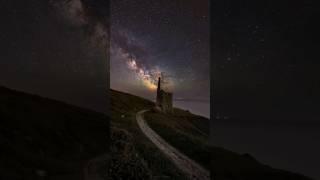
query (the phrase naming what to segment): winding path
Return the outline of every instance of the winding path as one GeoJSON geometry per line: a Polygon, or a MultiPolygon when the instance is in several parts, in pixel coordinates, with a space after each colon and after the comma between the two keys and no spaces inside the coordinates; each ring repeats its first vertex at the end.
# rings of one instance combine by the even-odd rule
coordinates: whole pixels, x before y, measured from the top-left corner
{"type": "Polygon", "coordinates": [[[161,150],[176,166],[184,172],[189,179],[198,180],[210,180],[210,175],[209,171],[208,171],[192,160],[185,155],[180,152],[169,144],[148,126],[143,117],[143,113],[144,113],[149,110],[141,110],[143,111],[139,111],[136,115],[136,119],[139,126],[143,133],[161,150]]]}

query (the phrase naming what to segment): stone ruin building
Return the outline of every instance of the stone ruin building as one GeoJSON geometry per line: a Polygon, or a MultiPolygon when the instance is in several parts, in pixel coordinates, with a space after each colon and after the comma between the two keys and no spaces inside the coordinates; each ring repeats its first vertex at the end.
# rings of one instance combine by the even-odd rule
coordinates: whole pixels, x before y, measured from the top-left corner
{"type": "Polygon", "coordinates": [[[167,113],[171,113],[173,112],[173,108],[172,97],[173,97],[172,93],[164,91],[165,90],[161,89],[161,78],[159,77],[158,81],[157,94],[156,101],[156,105],[162,112],[167,113]]]}

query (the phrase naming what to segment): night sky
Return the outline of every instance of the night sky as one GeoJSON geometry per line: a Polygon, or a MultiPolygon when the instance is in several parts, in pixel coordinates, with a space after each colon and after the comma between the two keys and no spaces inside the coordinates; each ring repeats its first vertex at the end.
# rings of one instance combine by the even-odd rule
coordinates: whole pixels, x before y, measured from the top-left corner
{"type": "Polygon", "coordinates": [[[164,88],[170,91],[172,91],[175,99],[182,99],[190,101],[209,101],[210,97],[210,74],[209,39],[209,6],[207,0],[192,1],[190,0],[178,0],[174,1],[170,0],[150,0],[146,1],[142,0],[111,0],[111,53],[110,74],[111,88],[145,97],[154,100],[155,98],[156,81],[162,71],[166,82],[164,88]]]}
{"type": "Polygon", "coordinates": [[[276,1],[264,0],[222,0],[220,1],[211,1],[211,50],[212,70],[211,83],[213,87],[211,106],[213,114],[216,118],[212,121],[211,140],[213,144],[242,154],[247,152],[259,161],[272,167],[297,172],[316,179],[320,179],[319,168],[319,138],[320,116],[319,111],[320,103],[320,70],[318,40],[319,28],[317,28],[319,13],[319,9],[314,0],[298,1],[280,0],[276,1]]]}
{"type": "Polygon", "coordinates": [[[174,93],[174,98],[186,101],[197,101],[206,102],[206,109],[209,109],[210,84],[209,37],[209,8],[207,0],[197,1],[114,1],[110,2],[105,0],[59,0],[55,1],[47,0],[42,1],[32,0],[27,2],[3,0],[1,7],[3,25],[0,32],[1,43],[0,85],[19,90],[72,103],[100,111],[105,111],[107,104],[105,92],[109,84],[108,77],[109,71],[108,62],[109,52],[111,57],[110,80],[111,88],[145,97],[151,99],[155,98],[155,87],[156,79],[162,71],[166,80],[165,89],[174,93]],[[110,30],[109,25],[111,25],[111,38],[107,37],[110,30]],[[111,45],[110,50],[108,46],[111,39],[111,45]]]}
{"type": "Polygon", "coordinates": [[[108,72],[107,59],[109,51],[111,56],[110,68],[111,88],[154,99],[154,79],[162,70],[168,77],[168,89],[172,91],[176,99],[201,100],[208,100],[210,95],[209,84],[209,58],[211,58],[212,81],[215,112],[240,119],[255,120],[276,120],[317,121],[319,117],[318,109],[319,95],[319,68],[316,35],[318,31],[315,25],[318,12],[312,0],[300,2],[284,0],[275,2],[246,0],[237,1],[233,0],[211,2],[211,32],[209,33],[209,21],[208,1],[171,1],[113,0],[109,7],[109,2],[104,0],[71,0],[43,1],[31,0],[27,2],[16,0],[2,0],[1,4],[0,55],[0,85],[78,104],[103,111],[106,105],[104,98],[108,84],[108,72]],[[111,46],[109,50],[108,44],[109,20],[111,25],[111,46]],[[209,34],[213,38],[209,47],[209,34]]]}
{"type": "Polygon", "coordinates": [[[240,120],[263,121],[317,122],[320,117],[318,112],[320,84],[319,75],[318,47],[316,37],[318,30],[315,25],[317,16],[319,12],[315,5],[314,1],[293,1],[283,0],[279,1],[227,0],[225,1],[212,1],[211,5],[212,29],[211,33],[212,71],[212,82],[214,86],[213,92],[215,100],[214,105],[216,114],[230,116],[240,120]]]}
{"type": "Polygon", "coordinates": [[[48,0],[30,0],[26,1],[14,0],[2,0],[0,7],[1,16],[0,41],[0,85],[10,88],[60,100],[85,107],[102,112],[106,112],[107,108],[107,97],[108,77],[107,56],[109,5],[108,1],[88,0],[58,0],[54,1],[48,0]]]}

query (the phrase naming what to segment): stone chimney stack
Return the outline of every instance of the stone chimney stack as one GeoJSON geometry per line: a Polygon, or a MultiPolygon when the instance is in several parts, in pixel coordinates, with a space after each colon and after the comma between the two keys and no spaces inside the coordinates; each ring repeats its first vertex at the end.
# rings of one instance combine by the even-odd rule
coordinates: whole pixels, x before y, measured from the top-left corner
{"type": "Polygon", "coordinates": [[[161,79],[159,76],[158,81],[157,91],[156,102],[157,106],[161,106],[161,81],[160,83],[161,79]]]}
{"type": "Polygon", "coordinates": [[[157,90],[160,91],[161,89],[161,78],[159,76],[158,81],[158,86],[157,90]]]}
{"type": "Polygon", "coordinates": [[[161,79],[159,76],[158,81],[157,93],[156,102],[156,106],[161,109],[162,112],[167,113],[171,113],[173,112],[172,97],[172,93],[166,92],[165,91],[161,89],[161,79]]]}

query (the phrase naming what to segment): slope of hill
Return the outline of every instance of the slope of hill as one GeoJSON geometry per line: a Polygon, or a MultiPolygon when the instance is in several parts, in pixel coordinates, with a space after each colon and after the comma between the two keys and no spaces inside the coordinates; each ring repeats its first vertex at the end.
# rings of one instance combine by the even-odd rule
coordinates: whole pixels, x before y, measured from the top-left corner
{"type": "Polygon", "coordinates": [[[196,161],[206,168],[211,169],[212,175],[215,179],[222,180],[264,179],[287,180],[307,180],[308,178],[302,175],[282,170],[272,168],[272,167],[262,164],[248,154],[241,155],[220,147],[210,147],[209,143],[209,122],[206,118],[194,115],[186,111],[178,109],[174,109],[174,114],[164,114],[150,111],[145,114],[145,118],[152,129],[153,129],[168,142],[177,148],[182,152],[196,161]]]}
{"type": "MultiPolygon", "coordinates": [[[[186,111],[176,108],[171,115],[159,113],[154,111],[150,111],[145,114],[145,118],[151,128],[172,145],[205,167],[211,170],[214,179],[219,180],[252,180],[256,179],[295,180],[308,180],[309,178],[299,174],[273,168],[269,166],[262,164],[248,154],[241,155],[220,147],[213,147],[208,144],[209,126],[210,128],[208,119],[194,115],[186,111]]],[[[139,110],[146,109],[152,109],[154,103],[139,97],[116,91],[111,91],[113,119],[112,122],[131,132],[135,141],[138,153],[141,153],[152,173],[156,173],[161,174],[171,172],[167,169],[158,165],[158,162],[164,162],[175,171],[178,172],[171,164],[161,159],[166,158],[155,149],[151,143],[142,136],[137,127],[134,117],[139,110]]],[[[173,179],[178,178],[168,174],[173,179]]],[[[177,177],[183,179],[182,175],[177,177]]]]}
{"type": "MultiPolygon", "coordinates": [[[[90,171],[105,179],[185,179],[184,175],[146,138],[137,125],[135,117],[136,113],[142,109],[149,109],[153,107],[154,103],[139,97],[111,90],[112,115],[110,128],[108,119],[106,115],[45,98],[11,90],[0,86],[0,179],[12,180],[17,179],[35,180],[40,179],[65,180],[82,179],[88,162],[97,162],[90,171]]],[[[171,117],[172,122],[168,123],[166,119],[170,116],[150,112],[148,122],[152,128],[171,144],[206,167],[208,167],[208,159],[202,157],[208,153],[206,140],[208,132],[207,122],[200,117],[189,114],[176,108],[176,114],[171,117]]],[[[308,179],[302,176],[263,165],[249,155],[240,155],[221,148],[211,147],[211,169],[217,179],[235,180],[246,179],[308,179]]]]}
{"type": "Polygon", "coordinates": [[[132,95],[114,90],[110,90],[111,100],[111,126],[114,128],[118,128],[125,129],[130,136],[132,136],[133,144],[136,151],[136,155],[140,157],[143,161],[143,162],[149,170],[150,175],[151,173],[150,179],[173,179],[182,180],[186,179],[184,175],[175,166],[172,162],[167,159],[147,137],[141,131],[137,123],[136,118],[136,113],[142,109],[149,109],[153,107],[154,103],[148,100],[132,95]]]}
{"type": "Polygon", "coordinates": [[[145,118],[147,122],[150,126],[153,129],[170,144],[172,145],[207,169],[210,169],[210,157],[209,134],[209,120],[206,118],[200,116],[194,115],[186,111],[175,108],[173,114],[165,114],[152,111],[145,113],[145,118]]]}
{"type": "Polygon", "coordinates": [[[70,180],[89,179],[96,176],[106,179],[150,179],[150,172],[141,158],[137,156],[132,137],[126,130],[114,127],[110,128],[109,119],[106,115],[45,98],[0,87],[0,179],[13,180],[19,179],[30,180],[44,179],[57,180],[70,180]]]}
{"type": "Polygon", "coordinates": [[[82,168],[86,160],[103,153],[107,152],[110,143],[109,136],[110,138],[109,122],[108,118],[103,114],[77,107],[53,100],[12,90],[0,86],[0,175],[1,179],[38,179],[42,176],[47,176],[56,179],[78,179],[82,174],[82,168]]]}

